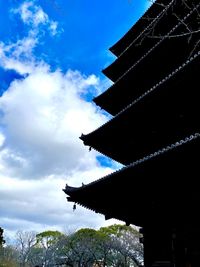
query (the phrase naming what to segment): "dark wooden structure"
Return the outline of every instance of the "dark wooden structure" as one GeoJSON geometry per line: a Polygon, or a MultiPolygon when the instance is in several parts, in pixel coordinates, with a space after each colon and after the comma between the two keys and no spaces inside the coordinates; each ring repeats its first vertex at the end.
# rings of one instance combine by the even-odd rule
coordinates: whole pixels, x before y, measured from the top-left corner
{"type": "Polygon", "coordinates": [[[122,169],[89,184],[78,188],[71,187],[67,185],[64,191],[69,197],[67,199],[104,215],[106,219],[115,218],[141,227],[143,235],[144,251],[144,267],[200,267],[200,220],[198,212],[200,205],[200,196],[198,183],[200,160],[199,150],[200,146],[199,119],[200,112],[199,97],[200,53],[199,49],[200,31],[199,27],[200,11],[200,2],[196,0],[184,1],[157,0],[146,12],[142,18],[110,49],[118,58],[102,72],[115,83],[103,93],[95,98],[93,102],[114,116],[111,120],[94,131],[81,137],[84,143],[105,155],[125,165],[122,169]]]}

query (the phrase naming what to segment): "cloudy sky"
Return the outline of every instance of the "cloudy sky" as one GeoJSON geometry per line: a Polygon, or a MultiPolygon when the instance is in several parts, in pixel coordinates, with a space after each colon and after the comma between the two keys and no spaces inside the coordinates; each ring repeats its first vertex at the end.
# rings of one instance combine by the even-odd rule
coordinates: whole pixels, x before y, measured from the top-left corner
{"type": "Polygon", "coordinates": [[[7,235],[11,235],[17,230],[34,230],[39,232],[48,229],[54,229],[64,231],[69,231],[83,227],[92,227],[96,228],[113,223],[113,220],[105,221],[104,216],[96,214],[78,206],[76,212],[72,210],[72,204],[66,201],[66,196],[62,191],[66,183],[72,186],[80,186],[82,182],[87,183],[113,171],[120,166],[93,151],[89,152],[78,137],[83,133],[87,133],[95,129],[110,118],[99,110],[91,101],[93,97],[98,95],[109,86],[110,81],[102,75],[101,70],[111,63],[115,58],[108,50],[142,15],[149,4],[147,0],[109,0],[94,1],[86,0],[32,0],[28,1],[16,0],[0,0],[1,23],[0,36],[0,226],[4,228],[7,235]]]}

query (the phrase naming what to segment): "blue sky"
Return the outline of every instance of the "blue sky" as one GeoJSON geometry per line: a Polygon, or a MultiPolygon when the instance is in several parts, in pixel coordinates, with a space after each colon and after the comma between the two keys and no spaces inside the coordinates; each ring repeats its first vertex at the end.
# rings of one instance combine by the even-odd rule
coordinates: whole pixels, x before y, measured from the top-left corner
{"type": "Polygon", "coordinates": [[[97,227],[114,222],[105,222],[104,217],[93,213],[80,207],[76,212],[72,212],[72,205],[67,203],[62,189],[68,183],[73,186],[80,186],[82,182],[87,183],[111,172],[120,166],[104,158],[95,151],[89,152],[79,139],[80,133],[88,133],[104,123],[110,118],[104,114],[91,102],[91,98],[99,94],[109,86],[110,81],[102,75],[101,70],[111,63],[115,58],[108,50],[142,15],[149,4],[148,0],[137,1],[133,0],[106,1],[54,0],[0,0],[1,17],[0,42],[0,182],[0,217],[1,225],[9,236],[17,230],[33,230],[40,231],[46,229],[64,230],[85,227],[97,227]]]}
{"type": "MultiPolygon", "coordinates": [[[[35,47],[34,52],[37,57],[42,58],[50,64],[52,68],[58,67],[65,71],[70,68],[79,70],[87,75],[91,73],[96,73],[101,75],[100,71],[113,59],[112,54],[108,52],[108,48],[116,42],[131,26],[141,15],[144,11],[145,5],[138,1],[131,0],[109,1],[92,1],[92,4],[90,0],[82,1],[78,0],[74,1],[70,0],[69,1],[41,0],[39,1],[34,1],[35,4],[40,5],[44,12],[54,21],[58,22],[58,34],[52,38],[45,29],[46,24],[42,26],[43,31],[40,43],[35,47]]],[[[20,19],[20,14],[14,14],[9,10],[19,8],[19,4],[24,2],[11,0],[8,1],[0,0],[0,9],[5,11],[1,13],[1,20],[4,26],[0,32],[0,39],[4,42],[16,41],[26,35],[30,27],[20,19]]],[[[33,10],[32,6],[29,10],[33,10]]]]}

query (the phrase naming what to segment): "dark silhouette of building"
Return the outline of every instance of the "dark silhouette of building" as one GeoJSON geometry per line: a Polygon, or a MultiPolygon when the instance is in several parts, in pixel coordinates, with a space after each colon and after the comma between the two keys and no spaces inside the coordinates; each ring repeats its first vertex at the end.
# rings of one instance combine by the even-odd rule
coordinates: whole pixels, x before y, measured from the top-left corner
{"type": "Polygon", "coordinates": [[[199,124],[200,120],[199,99],[200,52],[199,48],[200,42],[200,2],[196,0],[185,1],[181,0],[157,0],[136,23],[110,50],[116,55],[117,59],[102,72],[115,83],[103,93],[95,98],[94,102],[103,109],[113,115],[112,119],[94,131],[80,137],[86,145],[123,164],[123,168],[96,181],[78,188],[68,186],[63,190],[68,196],[68,200],[79,204],[98,213],[104,214],[106,219],[115,218],[141,227],[144,247],[144,267],[200,267],[200,221],[199,217],[200,197],[198,182],[200,161],[199,149],[200,141],[199,124]]]}

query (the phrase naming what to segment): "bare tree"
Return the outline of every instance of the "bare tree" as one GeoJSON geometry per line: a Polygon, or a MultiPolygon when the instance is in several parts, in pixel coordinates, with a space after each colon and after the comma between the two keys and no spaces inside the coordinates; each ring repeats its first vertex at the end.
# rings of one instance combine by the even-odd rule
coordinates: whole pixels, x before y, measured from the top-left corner
{"type": "Polygon", "coordinates": [[[31,252],[31,250],[34,246],[36,243],[36,236],[35,232],[19,231],[18,231],[16,235],[16,248],[19,252],[19,262],[21,267],[25,267],[28,261],[29,256],[31,252]]]}

